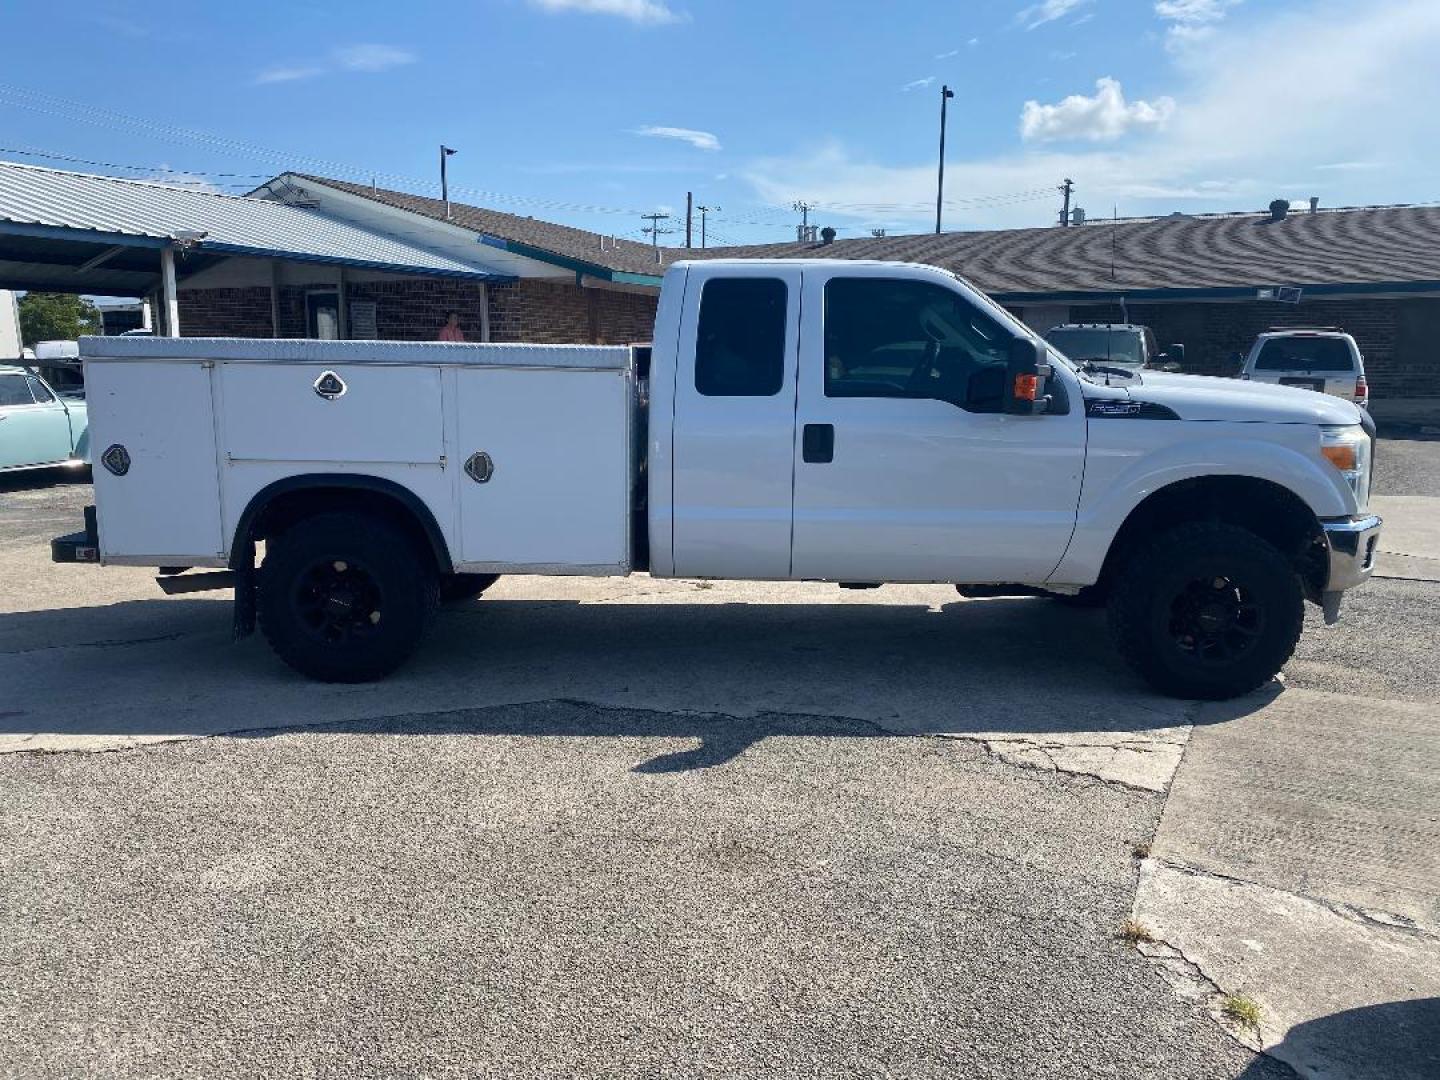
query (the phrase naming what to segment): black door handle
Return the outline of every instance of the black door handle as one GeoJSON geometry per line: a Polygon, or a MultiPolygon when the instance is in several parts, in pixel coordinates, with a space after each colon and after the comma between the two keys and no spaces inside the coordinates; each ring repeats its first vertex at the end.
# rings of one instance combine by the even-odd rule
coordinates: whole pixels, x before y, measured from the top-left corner
{"type": "Polygon", "coordinates": [[[807,463],[829,463],[833,461],[834,453],[834,426],[830,424],[805,424],[802,430],[802,460],[807,463]]]}

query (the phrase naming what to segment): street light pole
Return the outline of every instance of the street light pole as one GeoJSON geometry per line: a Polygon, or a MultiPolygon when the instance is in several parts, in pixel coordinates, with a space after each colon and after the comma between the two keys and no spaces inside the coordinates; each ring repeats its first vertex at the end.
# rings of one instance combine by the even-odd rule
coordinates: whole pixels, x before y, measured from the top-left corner
{"type": "Polygon", "coordinates": [[[449,156],[454,155],[457,151],[442,144],[439,155],[442,190],[442,199],[444,204],[446,220],[450,220],[452,216],[448,190],[447,161],[449,156]]]}
{"type": "Polygon", "coordinates": [[[935,231],[937,235],[941,233],[943,198],[947,105],[948,100],[955,96],[953,91],[946,85],[942,85],[942,96],[940,120],[940,135],[936,214],[936,222],[935,231]]]}

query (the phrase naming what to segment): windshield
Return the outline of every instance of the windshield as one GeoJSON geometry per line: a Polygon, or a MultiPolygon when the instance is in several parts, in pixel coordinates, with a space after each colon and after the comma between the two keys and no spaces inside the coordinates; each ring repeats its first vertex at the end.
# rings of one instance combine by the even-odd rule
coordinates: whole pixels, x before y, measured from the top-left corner
{"type": "Polygon", "coordinates": [[[1045,335],[1047,341],[1071,359],[1080,362],[1088,360],[1138,366],[1144,363],[1145,357],[1140,335],[1131,330],[1100,328],[1055,328],[1045,335]]]}
{"type": "Polygon", "coordinates": [[[1294,337],[1271,339],[1263,345],[1257,358],[1255,368],[1264,371],[1348,372],[1355,370],[1349,345],[1345,339],[1336,337],[1294,337]]]}

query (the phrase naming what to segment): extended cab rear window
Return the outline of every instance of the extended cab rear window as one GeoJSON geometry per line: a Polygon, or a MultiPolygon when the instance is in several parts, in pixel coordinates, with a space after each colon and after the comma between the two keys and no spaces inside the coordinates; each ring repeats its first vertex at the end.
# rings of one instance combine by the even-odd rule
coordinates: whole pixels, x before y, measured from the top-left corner
{"type": "Polygon", "coordinates": [[[784,280],[758,277],[714,278],[705,283],[701,297],[695,359],[695,390],[706,396],[772,396],[780,391],[784,378],[788,291],[784,280]]]}
{"type": "Polygon", "coordinates": [[[1343,339],[1330,337],[1296,337],[1271,339],[1262,346],[1255,364],[1257,371],[1351,372],[1355,369],[1349,343],[1343,339]]]}

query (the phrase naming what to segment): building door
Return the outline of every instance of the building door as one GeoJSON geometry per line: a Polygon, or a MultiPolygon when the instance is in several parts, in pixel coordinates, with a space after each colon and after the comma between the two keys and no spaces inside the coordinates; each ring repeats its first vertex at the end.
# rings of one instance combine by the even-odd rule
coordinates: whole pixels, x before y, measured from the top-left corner
{"type": "Polygon", "coordinates": [[[338,340],[340,336],[339,299],[338,291],[313,290],[306,293],[307,338],[324,340],[338,340]]]}

